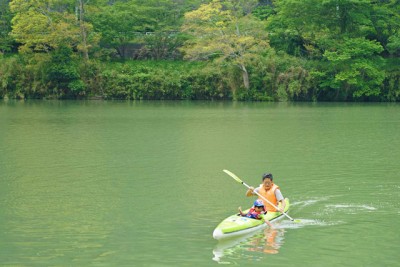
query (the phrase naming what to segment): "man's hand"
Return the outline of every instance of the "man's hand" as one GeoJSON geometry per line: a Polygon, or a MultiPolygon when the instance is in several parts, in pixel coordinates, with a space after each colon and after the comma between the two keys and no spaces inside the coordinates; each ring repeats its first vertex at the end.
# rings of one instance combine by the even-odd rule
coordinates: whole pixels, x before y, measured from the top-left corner
{"type": "Polygon", "coordinates": [[[246,192],[246,196],[249,196],[247,197],[254,195],[254,187],[252,187],[250,186],[246,192]]]}

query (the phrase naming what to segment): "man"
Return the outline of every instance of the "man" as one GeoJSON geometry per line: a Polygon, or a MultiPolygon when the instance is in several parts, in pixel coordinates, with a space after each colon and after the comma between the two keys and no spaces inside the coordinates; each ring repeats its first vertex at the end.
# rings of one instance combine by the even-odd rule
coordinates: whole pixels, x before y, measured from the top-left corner
{"type": "MultiPolygon", "coordinates": [[[[256,195],[255,191],[277,207],[280,202],[281,204],[279,211],[282,212],[284,211],[286,204],[285,200],[280,190],[279,186],[273,183],[273,175],[270,173],[266,173],[262,175],[262,184],[258,187],[254,189],[254,187],[251,187],[247,190],[246,195],[248,197],[256,195]]],[[[269,212],[274,212],[278,211],[275,207],[263,199],[259,198],[263,201],[265,209],[269,212]]]]}

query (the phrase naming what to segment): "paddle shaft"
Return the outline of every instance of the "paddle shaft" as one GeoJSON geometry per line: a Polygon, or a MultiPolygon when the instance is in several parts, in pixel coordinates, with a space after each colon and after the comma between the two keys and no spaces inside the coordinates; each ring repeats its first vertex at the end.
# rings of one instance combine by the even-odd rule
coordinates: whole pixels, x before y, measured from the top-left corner
{"type": "MultiPolygon", "coordinates": [[[[249,189],[251,189],[251,187],[241,180],[241,179],[231,172],[227,170],[222,170],[229,175],[238,182],[242,184],[248,188],[249,189]]],[[[253,189],[253,193],[254,193],[267,202],[271,205],[278,210],[280,209],[274,204],[270,202],[270,201],[260,194],[253,189]]],[[[286,213],[282,211],[283,216],[284,215],[292,221],[294,221],[295,220],[286,213]]]]}
{"type": "MultiPolygon", "coordinates": [[[[278,210],[280,210],[276,205],[271,202],[263,196],[254,190],[253,189],[253,193],[254,193],[260,197],[260,198],[264,200],[270,204],[275,208],[278,210]]],[[[288,214],[283,211],[281,211],[282,214],[286,216],[286,217],[292,221],[294,221],[294,219],[288,215],[288,214]]],[[[245,183],[243,182],[241,183],[249,189],[251,189],[251,187],[245,183]]]]}

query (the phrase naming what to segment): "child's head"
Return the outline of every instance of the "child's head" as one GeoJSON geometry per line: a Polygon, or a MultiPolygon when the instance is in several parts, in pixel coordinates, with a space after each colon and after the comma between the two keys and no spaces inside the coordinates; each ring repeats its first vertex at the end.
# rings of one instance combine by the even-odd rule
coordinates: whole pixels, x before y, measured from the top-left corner
{"type": "Polygon", "coordinates": [[[254,207],[256,210],[260,210],[260,211],[264,210],[264,205],[262,201],[263,200],[256,200],[254,203],[254,207]]]}

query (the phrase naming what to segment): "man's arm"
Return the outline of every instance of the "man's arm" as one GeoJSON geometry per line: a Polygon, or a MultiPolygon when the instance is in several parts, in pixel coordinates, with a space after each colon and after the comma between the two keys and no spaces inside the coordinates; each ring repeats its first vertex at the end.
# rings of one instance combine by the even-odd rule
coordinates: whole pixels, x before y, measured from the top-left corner
{"type": "Polygon", "coordinates": [[[282,211],[283,213],[286,206],[286,202],[280,190],[278,189],[276,189],[275,194],[276,197],[279,203],[280,202],[281,204],[280,208],[281,213],[282,211]]]}
{"type": "Polygon", "coordinates": [[[246,196],[248,197],[256,195],[256,191],[258,194],[259,187],[255,188],[253,187],[249,187],[249,188],[246,192],[246,196]]]}
{"type": "Polygon", "coordinates": [[[279,201],[281,204],[281,206],[280,209],[281,207],[280,211],[283,212],[284,212],[286,206],[286,202],[285,199],[283,199],[279,201]]]}

